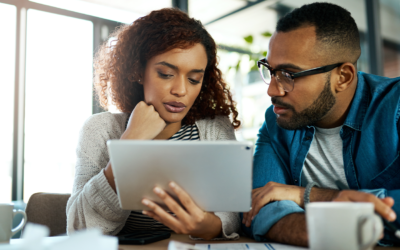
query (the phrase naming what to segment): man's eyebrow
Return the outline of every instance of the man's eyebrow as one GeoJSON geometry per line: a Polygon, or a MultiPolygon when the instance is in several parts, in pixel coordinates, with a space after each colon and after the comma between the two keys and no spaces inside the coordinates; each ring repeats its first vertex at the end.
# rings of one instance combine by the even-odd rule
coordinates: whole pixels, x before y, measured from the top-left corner
{"type": "MultiPolygon", "coordinates": [[[[289,69],[294,69],[298,70],[303,71],[304,69],[296,65],[289,63],[283,63],[285,64],[281,64],[277,65],[274,69],[276,70],[285,69],[291,68],[289,69]]],[[[267,60],[265,60],[268,64],[269,64],[267,60]]]]}
{"type": "MultiPolygon", "coordinates": [[[[160,62],[159,62],[154,65],[162,65],[166,66],[175,70],[179,70],[180,69],[176,66],[172,64],[168,63],[164,61],[160,62]]],[[[203,69],[194,69],[189,72],[198,73],[203,73],[206,71],[203,69]]]]}

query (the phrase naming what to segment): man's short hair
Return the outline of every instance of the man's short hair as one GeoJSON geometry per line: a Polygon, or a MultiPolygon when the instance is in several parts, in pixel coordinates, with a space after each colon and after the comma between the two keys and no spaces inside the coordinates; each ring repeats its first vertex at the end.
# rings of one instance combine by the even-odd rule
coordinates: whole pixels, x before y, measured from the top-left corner
{"type": "Polygon", "coordinates": [[[354,59],[353,63],[355,63],[361,53],[359,32],[355,20],[351,17],[351,13],[345,9],[335,4],[318,2],[315,3],[304,5],[287,14],[278,21],[276,29],[277,32],[287,32],[295,30],[302,27],[311,26],[315,26],[317,40],[327,45],[329,50],[335,51],[338,53],[344,52],[349,53],[349,57],[354,59]]]}

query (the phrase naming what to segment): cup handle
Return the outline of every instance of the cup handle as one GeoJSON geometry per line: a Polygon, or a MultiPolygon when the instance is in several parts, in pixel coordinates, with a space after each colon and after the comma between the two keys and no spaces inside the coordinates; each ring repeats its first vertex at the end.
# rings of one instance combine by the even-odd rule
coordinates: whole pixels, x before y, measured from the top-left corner
{"type": "Polygon", "coordinates": [[[375,244],[377,240],[379,240],[380,235],[383,229],[382,222],[378,215],[372,214],[374,215],[361,216],[358,222],[358,233],[359,249],[362,250],[366,249],[370,247],[375,244]],[[373,236],[369,242],[365,244],[362,244],[363,240],[362,230],[361,230],[365,224],[368,220],[372,220],[373,222],[373,236]]]}
{"type": "Polygon", "coordinates": [[[11,237],[13,236],[22,229],[25,225],[27,221],[27,217],[25,212],[21,210],[13,210],[13,217],[18,214],[22,214],[23,216],[23,218],[21,222],[16,228],[12,229],[12,233],[11,237]]]}

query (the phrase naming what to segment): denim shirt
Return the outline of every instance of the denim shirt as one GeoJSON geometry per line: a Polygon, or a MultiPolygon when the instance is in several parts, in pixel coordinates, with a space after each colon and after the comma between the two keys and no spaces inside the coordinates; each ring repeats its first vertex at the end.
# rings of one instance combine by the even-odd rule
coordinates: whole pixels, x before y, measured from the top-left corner
{"type": "MultiPolygon", "coordinates": [[[[396,226],[400,228],[400,160],[399,153],[400,149],[399,138],[400,126],[399,122],[400,112],[400,77],[392,79],[359,72],[358,77],[357,88],[347,117],[340,132],[343,143],[343,155],[345,175],[350,189],[372,193],[380,198],[388,196],[393,197],[395,201],[393,208],[397,215],[396,226]]],[[[285,130],[277,125],[276,118],[272,106],[265,112],[265,120],[259,132],[254,155],[253,180],[253,189],[261,187],[271,181],[284,184],[301,186],[301,176],[303,166],[315,133],[315,128],[311,126],[296,130],[285,130]]],[[[293,213],[301,213],[305,211],[293,201],[284,200],[270,203],[263,207],[254,218],[250,228],[243,226],[243,230],[258,241],[266,241],[265,235],[273,225],[286,215],[293,213]]],[[[389,243],[397,240],[389,233],[385,233],[385,240],[389,243]]]]}

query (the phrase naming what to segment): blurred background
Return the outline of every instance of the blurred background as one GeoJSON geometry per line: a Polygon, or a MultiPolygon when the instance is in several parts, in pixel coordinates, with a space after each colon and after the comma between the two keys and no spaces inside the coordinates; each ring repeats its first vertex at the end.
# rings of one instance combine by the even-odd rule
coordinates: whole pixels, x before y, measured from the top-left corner
{"type": "MultiPolygon", "coordinates": [[[[295,8],[314,1],[304,0],[35,0],[0,0],[0,52],[1,92],[0,105],[3,110],[0,126],[0,202],[21,201],[27,202],[33,193],[42,192],[71,193],[75,162],[75,152],[79,131],[85,120],[94,113],[103,112],[94,97],[92,88],[93,56],[100,44],[107,41],[109,35],[118,25],[130,23],[153,10],[168,7],[180,8],[191,16],[201,21],[219,45],[219,65],[234,94],[234,98],[238,105],[242,126],[237,132],[237,139],[255,142],[258,130],[264,120],[264,112],[271,104],[267,89],[258,72],[256,62],[268,53],[268,44],[278,19],[295,8]]],[[[330,2],[340,5],[351,12],[360,30],[362,54],[358,64],[360,71],[391,77],[400,77],[400,0],[335,0],[330,2]]],[[[119,112],[113,107],[109,108],[114,112],[119,112]]]]}

